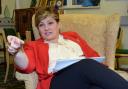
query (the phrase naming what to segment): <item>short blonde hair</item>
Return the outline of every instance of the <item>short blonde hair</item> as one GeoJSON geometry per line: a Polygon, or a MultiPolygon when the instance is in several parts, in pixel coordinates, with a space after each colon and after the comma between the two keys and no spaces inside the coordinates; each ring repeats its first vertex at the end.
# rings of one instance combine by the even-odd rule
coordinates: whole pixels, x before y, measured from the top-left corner
{"type": "Polygon", "coordinates": [[[41,20],[42,20],[50,16],[54,18],[56,21],[57,22],[59,22],[59,15],[58,11],[57,11],[53,8],[49,7],[43,8],[44,7],[39,7],[36,12],[35,15],[35,25],[38,29],[38,26],[41,20]]]}

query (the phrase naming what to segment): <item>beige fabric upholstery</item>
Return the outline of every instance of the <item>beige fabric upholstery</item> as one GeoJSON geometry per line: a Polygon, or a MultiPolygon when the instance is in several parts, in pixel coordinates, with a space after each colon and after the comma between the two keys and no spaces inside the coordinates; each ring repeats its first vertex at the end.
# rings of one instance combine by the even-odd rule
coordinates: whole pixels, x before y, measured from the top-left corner
{"type": "Polygon", "coordinates": [[[35,23],[34,18],[35,20],[35,13],[32,18],[32,26],[34,38],[36,39],[40,38],[39,32],[38,31],[36,27],[35,28],[35,23]]]}
{"type": "MultiPolygon", "coordinates": [[[[114,70],[115,62],[115,50],[116,40],[119,26],[120,22],[119,24],[120,19],[118,15],[116,14],[114,14],[110,16],[101,15],[87,14],[65,14],[60,16],[61,27],[61,31],[75,31],[79,33],[89,44],[93,48],[102,56],[105,56],[106,58],[106,63],[109,67],[110,68],[114,70]]],[[[35,79],[33,78],[33,74],[22,74],[17,72],[16,75],[20,75],[21,76],[17,76],[17,79],[28,81],[33,81],[31,80],[35,81],[35,79]],[[30,75],[32,78],[30,78],[29,80],[30,75]],[[29,77],[25,77],[25,76],[29,76],[29,77]]],[[[119,70],[119,74],[127,79],[128,79],[128,74],[126,72],[120,71],[119,70]]],[[[26,83],[26,89],[32,89],[34,88],[31,88],[36,86],[36,82],[34,86],[33,82],[31,83],[33,84],[29,83],[28,86],[26,83]],[[28,87],[29,86],[31,87],[28,87]]],[[[39,33],[36,33],[37,29],[34,29],[35,34],[36,32],[35,38],[37,38],[39,37],[39,33]]],[[[116,72],[118,72],[117,70],[116,72]]]]}
{"type": "Polygon", "coordinates": [[[36,89],[36,86],[38,85],[36,85],[38,81],[38,78],[36,72],[33,72],[29,74],[25,74],[17,72],[16,71],[16,75],[15,75],[18,80],[20,81],[24,81],[25,83],[25,89],[36,89]]]}
{"type": "Polygon", "coordinates": [[[80,34],[83,38],[87,40],[87,41],[92,47],[93,48],[97,51],[98,51],[101,56],[106,56],[106,59],[107,65],[113,69],[114,67],[114,62],[115,54],[114,56],[115,51],[115,47],[114,47],[116,43],[116,39],[117,33],[119,26],[119,16],[117,15],[107,16],[99,15],[85,14],[87,15],[83,14],[80,14],[76,16],[76,15],[71,14],[69,15],[63,15],[59,18],[61,18],[62,28],[61,30],[63,31],[67,31],[72,30],[70,31],[75,31],[80,34]]]}

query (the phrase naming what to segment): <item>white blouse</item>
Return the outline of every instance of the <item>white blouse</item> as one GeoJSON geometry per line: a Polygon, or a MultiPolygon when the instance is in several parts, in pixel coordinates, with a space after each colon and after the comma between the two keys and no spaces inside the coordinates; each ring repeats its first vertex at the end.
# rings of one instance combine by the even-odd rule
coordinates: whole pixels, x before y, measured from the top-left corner
{"type": "Polygon", "coordinates": [[[70,40],[64,39],[62,35],[59,35],[58,43],[50,43],[49,41],[48,45],[49,43],[49,62],[48,73],[55,72],[53,71],[56,64],[57,59],[58,60],[63,60],[61,59],[65,60],[69,60],[72,59],[76,60],[79,59],[83,59],[83,55],[82,57],[83,53],[81,47],[76,43],[70,40]]]}

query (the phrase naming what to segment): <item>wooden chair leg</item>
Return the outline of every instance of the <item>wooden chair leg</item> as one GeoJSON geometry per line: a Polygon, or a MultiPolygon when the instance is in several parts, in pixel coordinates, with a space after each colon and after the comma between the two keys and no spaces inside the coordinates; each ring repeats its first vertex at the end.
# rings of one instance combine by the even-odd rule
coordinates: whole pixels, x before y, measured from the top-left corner
{"type": "Polygon", "coordinates": [[[120,69],[119,58],[120,57],[116,57],[116,69],[119,70],[120,69]]]}
{"type": "MultiPolygon", "coordinates": [[[[121,56],[117,56],[119,57],[116,57],[116,70],[122,70],[128,72],[128,68],[125,68],[121,67],[120,63],[119,62],[119,58],[121,58],[121,56]]],[[[124,56],[127,57],[128,57],[128,56],[124,56]]]]}
{"type": "Polygon", "coordinates": [[[16,69],[14,65],[13,77],[14,79],[15,77],[15,75],[16,69]]]}
{"type": "MultiPolygon", "coordinates": [[[[15,78],[16,68],[15,68],[15,65],[13,64],[13,78],[15,78]]],[[[14,63],[14,60],[13,60],[13,63],[14,63]]],[[[14,59],[14,58],[13,58],[14,59]]]]}
{"type": "Polygon", "coordinates": [[[9,57],[9,53],[6,52],[6,71],[4,81],[5,84],[7,81],[9,71],[9,67],[10,63],[9,60],[10,62],[9,57]]]}

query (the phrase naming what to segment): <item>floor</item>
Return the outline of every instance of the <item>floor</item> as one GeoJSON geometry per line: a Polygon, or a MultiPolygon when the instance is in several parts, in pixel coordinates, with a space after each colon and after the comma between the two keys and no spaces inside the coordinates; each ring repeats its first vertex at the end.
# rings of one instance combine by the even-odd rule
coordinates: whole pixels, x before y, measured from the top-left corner
{"type": "Polygon", "coordinates": [[[4,64],[0,64],[0,89],[25,89],[24,82],[16,80],[15,76],[14,78],[13,75],[13,65],[10,65],[10,69],[8,78],[7,83],[4,83],[3,79],[4,80],[5,70],[4,66],[5,68],[4,64]]]}

